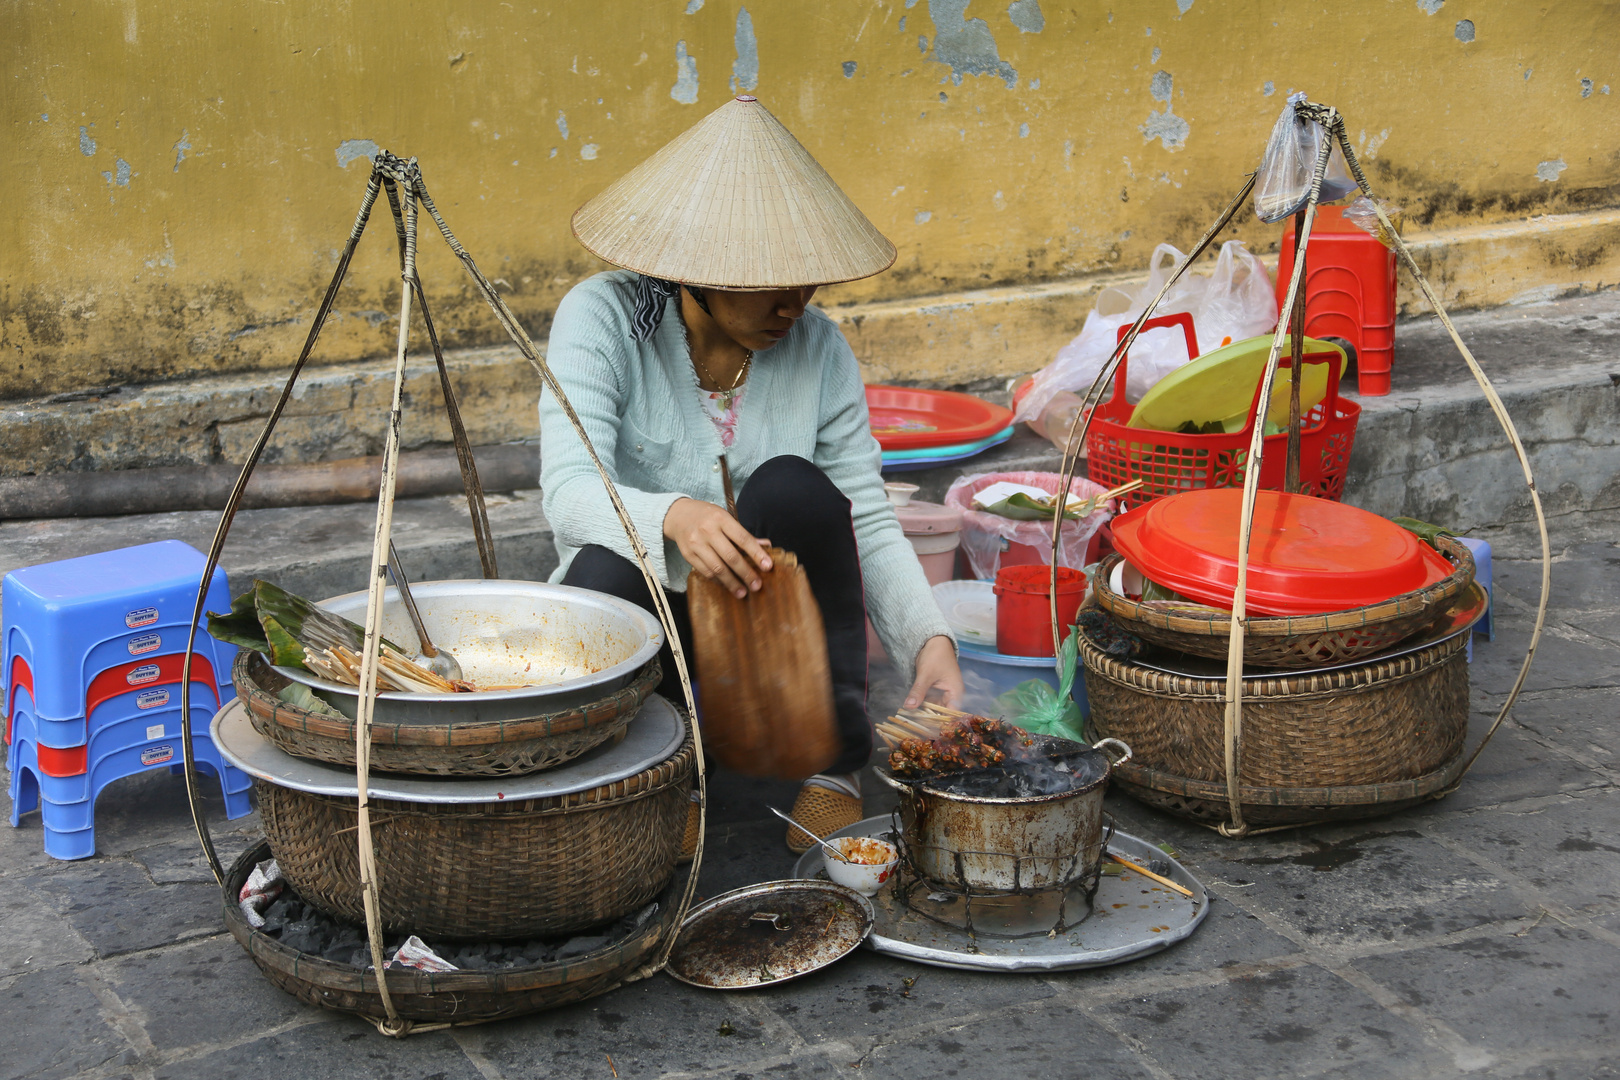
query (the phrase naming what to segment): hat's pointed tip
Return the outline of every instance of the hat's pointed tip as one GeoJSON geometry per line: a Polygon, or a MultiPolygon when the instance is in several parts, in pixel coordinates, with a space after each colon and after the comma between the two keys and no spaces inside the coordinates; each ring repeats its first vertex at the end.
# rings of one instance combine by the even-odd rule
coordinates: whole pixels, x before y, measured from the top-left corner
{"type": "Polygon", "coordinates": [[[739,102],[750,103],[755,103],[759,99],[752,95],[739,95],[734,99],[739,102]]]}

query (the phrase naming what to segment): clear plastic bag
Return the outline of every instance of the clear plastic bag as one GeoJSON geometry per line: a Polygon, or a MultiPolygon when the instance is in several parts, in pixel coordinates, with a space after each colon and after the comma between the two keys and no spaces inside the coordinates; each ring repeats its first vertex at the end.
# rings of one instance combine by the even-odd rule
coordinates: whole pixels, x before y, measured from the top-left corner
{"type": "MultiPolygon", "coordinates": [[[[1079,335],[1060,350],[1052,362],[1033,376],[1028,390],[1018,402],[1014,419],[1029,423],[1058,446],[1063,446],[1078,401],[1071,396],[1086,391],[1116,346],[1119,328],[1132,323],[1153,299],[1184,256],[1170,244],[1160,244],[1150,260],[1148,280],[1137,289],[1109,288],[1101,292],[1079,335]]],[[[1155,311],[1156,315],[1190,312],[1201,349],[1217,348],[1224,338],[1240,340],[1275,328],[1278,313],[1271,277],[1261,262],[1239,241],[1227,241],[1221,248],[1213,272],[1207,276],[1189,273],[1177,282],[1155,311]]],[[[1184,338],[1179,328],[1157,328],[1139,335],[1128,356],[1127,400],[1135,402],[1160,379],[1189,361],[1184,338]]]]}
{"type": "MultiPolygon", "coordinates": [[[[1313,174],[1323,141],[1330,136],[1319,122],[1297,113],[1295,106],[1307,99],[1304,92],[1290,95],[1271,132],[1257,177],[1254,195],[1255,212],[1262,222],[1276,223],[1304,208],[1308,201],[1313,174]]],[[[1320,194],[1320,202],[1334,202],[1357,190],[1357,184],[1351,176],[1341,148],[1335,145],[1329,157],[1320,194]]]]}
{"type": "MultiPolygon", "coordinates": [[[[973,496],[992,484],[1003,481],[1036,486],[1048,491],[1056,491],[1062,479],[1059,474],[1040,472],[1002,472],[964,475],[952,483],[944,498],[944,504],[963,511],[964,524],[961,535],[961,547],[967,557],[972,575],[979,580],[993,580],[1001,564],[1001,555],[1011,544],[1021,544],[1035,549],[1042,562],[1049,562],[1051,553],[1051,525],[1049,521],[1017,520],[972,509],[973,496]]],[[[1082,519],[1065,521],[1060,532],[1061,547],[1060,566],[1081,567],[1093,534],[1113,516],[1110,509],[1101,508],[1082,519]]],[[[1106,489],[1087,478],[1074,478],[1069,487],[1071,497],[1081,500],[1104,493],[1106,489]]]]}
{"type": "MultiPolygon", "coordinates": [[[[1371,200],[1363,194],[1343,210],[1343,217],[1377,239],[1387,248],[1393,250],[1395,245],[1379,218],[1371,200]]],[[[1401,232],[1404,222],[1404,209],[1381,199],[1377,201],[1397,233],[1401,232]]]]}

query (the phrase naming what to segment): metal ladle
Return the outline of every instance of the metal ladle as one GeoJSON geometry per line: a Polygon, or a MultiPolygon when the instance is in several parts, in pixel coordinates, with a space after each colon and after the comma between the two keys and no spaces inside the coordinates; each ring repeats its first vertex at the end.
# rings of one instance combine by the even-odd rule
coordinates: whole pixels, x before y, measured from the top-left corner
{"type": "Polygon", "coordinates": [[[405,571],[400,563],[397,551],[390,539],[388,570],[390,576],[397,588],[409,618],[418,637],[422,654],[427,660],[427,668],[444,679],[465,680],[461,665],[451,653],[434,645],[430,639],[410,589],[405,571]]]}
{"type": "Polygon", "coordinates": [[[851,863],[851,861],[841,850],[818,837],[811,831],[785,813],[772,806],[767,806],[773,814],[799,829],[814,840],[818,844],[829,853],[844,863],[851,863]]]}

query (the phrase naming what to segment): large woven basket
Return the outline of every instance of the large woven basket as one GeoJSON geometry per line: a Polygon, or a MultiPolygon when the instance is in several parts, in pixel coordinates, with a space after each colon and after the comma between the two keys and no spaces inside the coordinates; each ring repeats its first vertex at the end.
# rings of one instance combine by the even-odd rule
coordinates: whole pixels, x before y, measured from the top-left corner
{"type": "MultiPolygon", "coordinates": [[[[1400,657],[1332,671],[1244,678],[1242,750],[1239,778],[1245,820],[1257,825],[1371,816],[1392,811],[1439,791],[1451,782],[1460,763],[1469,712],[1467,634],[1400,657]]],[[[1097,736],[1118,738],[1133,747],[1133,760],[1115,768],[1115,783],[1132,796],[1173,813],[1205,821],[1229,818],[1224,757],[1225,680],[1173,675],[1109,657],[1082,634],[1079,642],[1091,712],[1088,724],[1097,736]]]]}
{"type": "MultiPolygon", "coordinates": [[[[1244,663],[1248,666],[1282,668],[1308,668],[1353,661],[1382,652],[1430,625],[1473,580],[1475,569],[1471,551],[1454,537],[1437,537],[1438,550],[1454,565],[1452,573],[1433,585],[1398,596],[1380,604],[1315,616],[1250,616],[1244,640],[1244,663]]],[[[1218,610],[1163,601],[1133,601],[1113,591],[1108,582],[1119,555],[1106,558],[1095,581],[1097,602],[1128,632],[1158,645],[1199,656],[1226,660],[1229,640],[1230,614],[1218,610]]]]}
{"type": "MultiPolygon", "coordinates": [[[[435,724],[373,723],[371,765],[374,771],[435,776],[516,776],[548,769],[579,756],[622,733],[662,676],[656,658],[622,689],[587,705],[519,720],[435,724]]],[[[234,688],[247,706],[252,726],[269,742],[294,756],[353,768],[355,744],[354,720],[311,712],[280,699],[276,694],[290,682],[267,664],[261,654],[244,649],[233,666],[234,688]]]]}
{"type": "MultiPolygon", "coordinates": [[[[673,876],[688,813],[696,757],[690,734],[673,756],[627,779],[567,796],[485,804],[433,804],[374,799],[370,803],[381,896],[381,920],[385,929],[460,940],[516,940],[575,931],[615,920],[654,899],[673,876]]],[[[311,794],[255,780],[264,832],[285,876],[305,901],[342,920],[362,921],[363,911],[356,849],[357,799],[311,794]]]]}
{"type": "MultiPolygon", "coordinates": [[[[627,938],[589,954],[526,969],[508,971],[432,973],[404,969],[387,971],[386,978],[393,1004],[402,1018],[419,1022],[472,1022],[519,1016],[584,1000],[648,975],[658,950],[674,930],[679,911],[679,880],[666,887],[654,917],[627,938]]],[[[386,1016],[374,974],[290,948],[272,936],[249,926],[236,900],[255,864],[271,856],[269,844],[262,842],[243,853],[230,868],[223,889],[224,920],[229,931],[273,984],[308,1004],[382,1019],[386,1016]]]]}

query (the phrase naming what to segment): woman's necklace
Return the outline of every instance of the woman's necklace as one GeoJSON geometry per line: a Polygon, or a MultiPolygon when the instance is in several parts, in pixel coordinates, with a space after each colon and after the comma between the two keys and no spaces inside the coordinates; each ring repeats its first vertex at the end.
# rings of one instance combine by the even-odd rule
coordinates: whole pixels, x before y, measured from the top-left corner
{"type": "Polygon", "coordinates": [[[730,385],[725,387],[712,375],[695,352],[690,350],[690,341],[689,350],[694,364],[703,380],[717,387],[720,395],[720,403],[722,410],[730,410],[737,390],[749,373],[754,355],[753,350],[746,350],[744,359],[730,385]]]}

